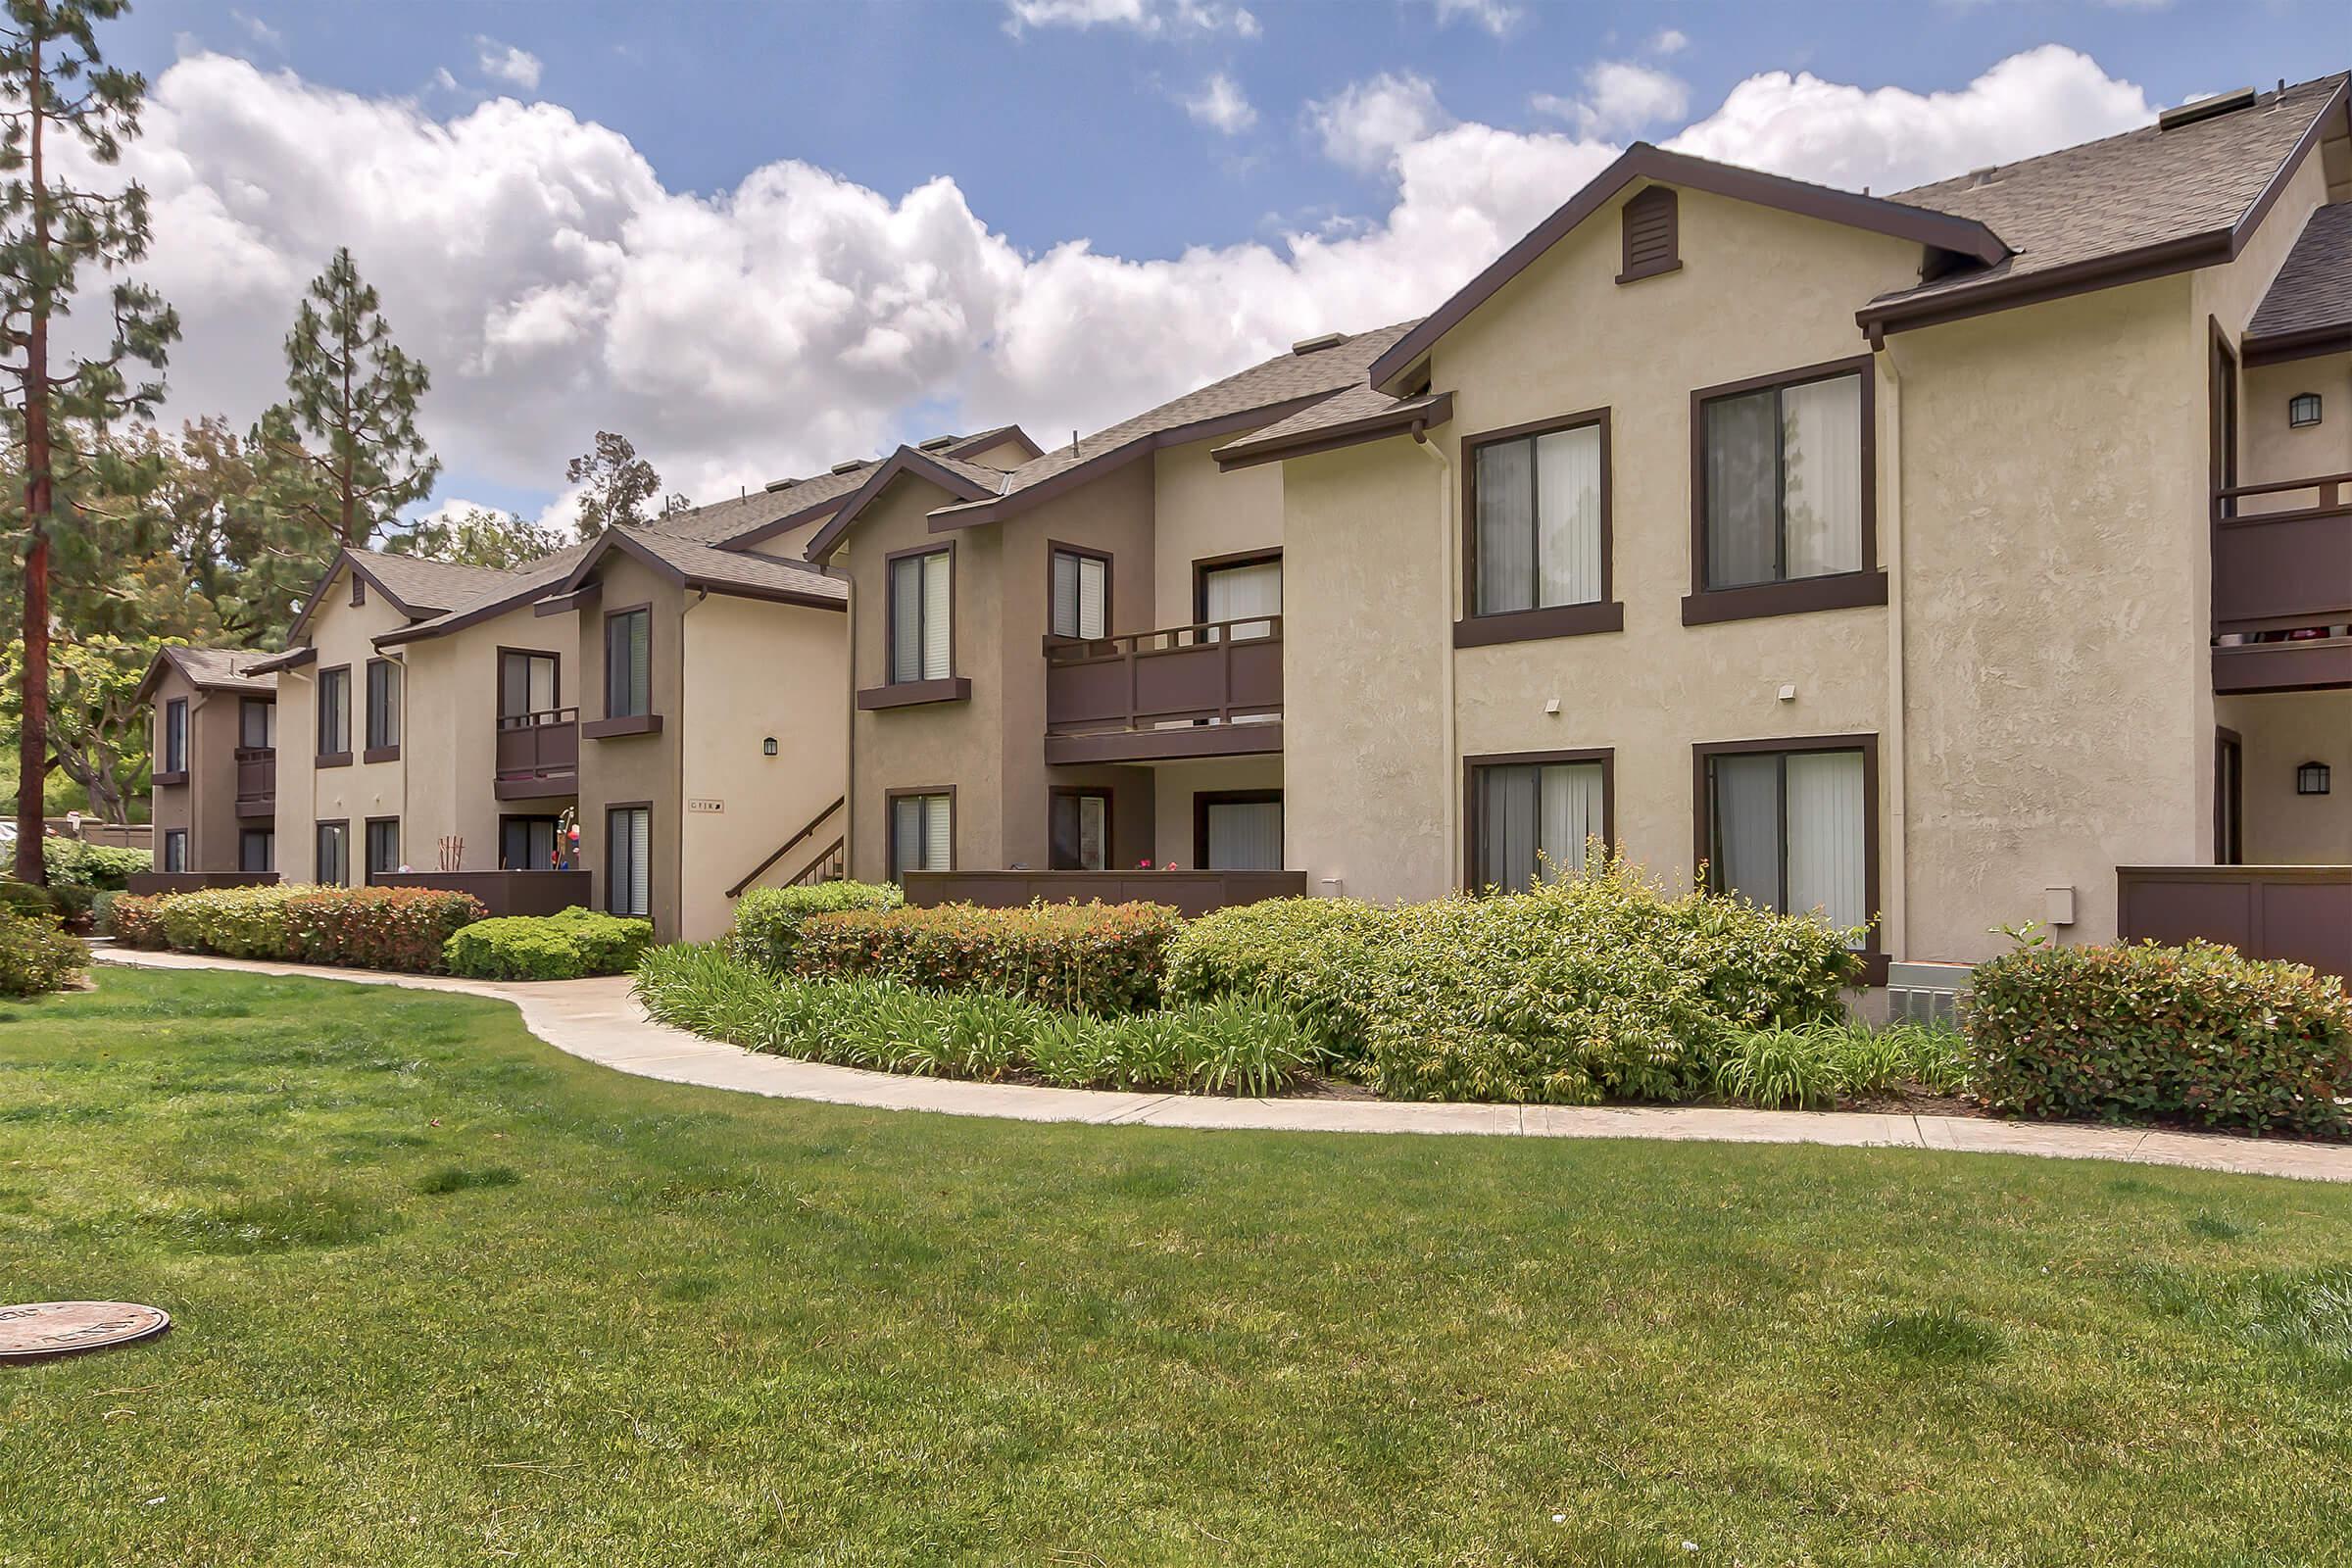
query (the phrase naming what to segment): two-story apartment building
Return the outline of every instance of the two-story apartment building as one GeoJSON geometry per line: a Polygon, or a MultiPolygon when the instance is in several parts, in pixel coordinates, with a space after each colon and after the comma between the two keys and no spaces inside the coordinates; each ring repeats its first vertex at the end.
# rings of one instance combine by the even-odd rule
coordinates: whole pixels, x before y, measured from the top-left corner
{"type": "Polygon", "coordinates": [[[154,658],[134,697],[151,710],[152,841],[156,872],[197,884],[205,873],[267,875],[275,870],[274,801],[275,676],[255,668],[266,655],[171,645],[154,658]]]}

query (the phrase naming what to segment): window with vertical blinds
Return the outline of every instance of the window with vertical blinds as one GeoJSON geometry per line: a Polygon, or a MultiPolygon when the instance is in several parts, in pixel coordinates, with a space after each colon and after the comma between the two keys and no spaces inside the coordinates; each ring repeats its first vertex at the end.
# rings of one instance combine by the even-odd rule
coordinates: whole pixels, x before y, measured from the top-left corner
{"type": "Polygon", "coordinates": [[[323,886],[343,886],[350,882],[349,842],[349,822],[318,822],[316,832],[315,862],[315,881],[323,886]]]}
{"type": "Polygon", "coordinates": [[[1474,448],[1475,564],[1472,614],[1493,614],[1603,601],[1604,597],[1605,428],[1597,421],[1567,428],[1483,443],[1474,448]]]}
{"type": "Polygon", "coordinates": [[[953,798],[945,793],[896,796],[891,799],[890,855],[893,876],[906,871],[943,871],[953,869],[953,798]]]}
{"type": "Polygon", "coordinates": [[[274,871],[274,831],[270,829],[248,829],[240,831],[239,871],[251,873],[274,871]]]}
{"type": "Polygon", "coordinates": [[[651,808],[634,806],[607,809],[607,855],[605,867],[607,911],[618,915],[650,917],[651,882],[651,808]]]}
{"type": "Polygon", "coordinates": [[[651,611],[645,607],[612,613],[606,617],[606,717],[612,718],[650,714],[651,611]]]}
{"type": "Polygon", "coordinates": [[[350,667],[346,665],[318,671],[318,729],[316,751],[319,757],[346,756],[350,751],[350,667]]]}
{"type": "Polygon", "coordinates": [[[895,559],[890,565],[889,635],[889,680],[893,683],[947,679],[952,675],[952,552],[946,549],[895,559]]]}
{"type": "Polygon", "coordinates": [[[500,868],[511,870],[539,870],[555,868],[560,821],[553,816],[506,816],[501,819],[500,868]]]}
{"type": "Polygon", "coordinates": [[[557,656],[510,649],[501,653],[499,683],[499,710],[501,718],[519,719],[535,713],[545,714],[558,708],[559,686],[557,656]]]}
{"type": "Polygon", "coordinates": [[[1837,929],[1863,925],[1875,912],[1868,907],[1870,816],[1865,754],[1858,749],[1717,754],[1706,759],[1709,886],[1784,913],[1810,914],[1837,929]]]}
{"type": "Polygon", "coordinates": [[[400,827],[397,819],[369,820],[366,825],[365,865],[369,879],[379,874],[398,871],[401,867],[400,827]]]}
{"type": "Polygon", "coordinates": [[[1098,641],[1105,636],[1110,562],[1103,556],[1057,548],[1051,553],[1052,600],[1049,628],[1053,636],[1098,641]]]}
{"type": "Polygon", "coordinates": [[[186,699],[171,699],[166,706],[163,752],[165,771],[183,772],[187,765],[187,726],[188,705],[186,699]]]}
{"type": "Polygon", "coordinates": [[[164,835],[164,850],[162,870],[168,873],[178,873],[187,871],[187,832],[181,829],[168,829],[164,835]]]}
{"type": "Polygon", "coordinates": [[[1554,880],[1581,872],[1587,864],[1589,843],[1607,839],[1607,773],[1602,761],[1592,760],[1482,764],[1473,768],[1471,863],[1475,888],[1523,893],[1541,880],[1554,880]]]}
{"type": "Polygon", "coordinates": [[[1283,820],[1281,797],[1270,794],[1260,798],[1207,799],[1199,804],[1200,868],[1210,870],[1278,870],[1283,868],[1283,820]]]}
{"type": "Polygon", "coordinates": [[[240,700],[240,746],[252,749],[271,749],[274,744],[274,703],[245,697],[240,700]]]}
{"type": "Polygon", "coordinates": [[[1864,496],[1872,477],[1864,471],[1863,389],[1859,373],[1843,374],[1712,399],[1701,405],[1704,432],[1702,453],[1704,585],[1718,589],[1857,572],[1865,569],[1864,496]]]}
{"type": "Polygon", "coordinates": [[[371,660],[367,663],[366,711],[367,746],[370,751],[398,747],[401,736],[401,708],[402,666],[392,660],[371,660]]]}
{"type": "Polygon", "coordinates": [[[1282,610],[1282,564],[1279,558],[1200,569],[1199,576],[1201,617],[1208,623],[1237,622],[1229,627],[1229,635],[1237,640],[1268,636],[1274,630],[1272,620],[1254,620],[1248,617],[1279,615],[1282,610]]]}

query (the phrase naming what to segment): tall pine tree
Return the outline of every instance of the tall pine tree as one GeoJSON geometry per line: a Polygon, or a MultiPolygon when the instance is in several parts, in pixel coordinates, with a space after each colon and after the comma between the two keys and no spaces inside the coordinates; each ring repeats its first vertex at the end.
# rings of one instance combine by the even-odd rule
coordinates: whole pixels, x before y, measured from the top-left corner
{"type": "Polygon", "coordinates": [[[87,268],[109,272],[143,258],[148,238],[146,193],[134,183],[117,192],[89,191],[53,175],[54,141],[78,142],[84,156],[101,167],[118,162],[122,140],[137,133],[144,78],[105,66],[94,36],[94,25],[121,16],[126,0],[7,0],[0,18],[0,375],[14,382],[11,414],[24,456],[22,712],[15,873],[22,881],[42,882],[43,789],[50,758],[50,579],[53,545],[74,550],[70,495],[62,507],[58,479],[74,471],[70,430],[103,431],[112,420],[151,411],[162,395],[161,381],[130,382],[125,366],[163,367],[178,318],[150,290],[118,280],[111,289],[113,335],[104,353],[79,355],[53,347],[51,323],[69,314],[87,268]]]}

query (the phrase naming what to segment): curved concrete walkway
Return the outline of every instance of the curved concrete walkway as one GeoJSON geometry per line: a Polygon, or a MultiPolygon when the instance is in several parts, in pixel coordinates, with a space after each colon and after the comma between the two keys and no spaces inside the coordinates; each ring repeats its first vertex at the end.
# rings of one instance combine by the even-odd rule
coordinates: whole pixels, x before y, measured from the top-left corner
{"type": "Polygon", "coordinates": [[[218,969],[457,993],[512,1003],[535,1037],[568,1054],[623,1072],[669,1082],[849,1105],[1027,1120],[1181,1127],[1366,1133],[1476,1134],[1888,1147],[2114,1160],[2312,1180],[2352,1181],[2352,1147],[2155,1131],[2006,1122],[1992,1119],[1853,1112],[1818,1113],[1719,1108],[1522,1106],[1298,1099],[1252,1100],[980,1084],[838,1067],[747,1051],[652,1022],[632,994],[628,977],[530,983],[505,983],[100,948],[94,954],[103,962],[168,969],[218,969]]]}

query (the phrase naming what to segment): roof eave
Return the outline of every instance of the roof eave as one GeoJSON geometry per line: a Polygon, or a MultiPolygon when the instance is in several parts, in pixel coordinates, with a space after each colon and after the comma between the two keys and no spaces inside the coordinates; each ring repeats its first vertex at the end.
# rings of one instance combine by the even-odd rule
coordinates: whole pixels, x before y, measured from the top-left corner
{"type": "Polygon", "coordinates": [[[2250,368],[2278,364],[2339,353],[2352,353],[2352,321],[2247,336],[2240,343],[2241,363],[2250,368]]]}
{"type": "Polygon", "coordinates": [[[838,539],[853,525],[863,509],[879,497],[898,476],[921,468],[920,476],[965,501],[978,500],[988,493],[977,483],[936,462],[917,449],[902,446],[858,489],[842,500],[836,512],[804,547],[803,558],[819,565],[829,557],[838,539]]]}
{"type": "Polygon", "coordinates": [[[1389,410],[1298,435],[1293,438],[1236,452],[1231,446],[1211,452],[1223,472],[1358,445],[1408,432],[1418,437],[1423,430],[1448,422],[1452,415],[1450,391],[1439,393],[1427,404],[1408,409],[1389,410]]]}

